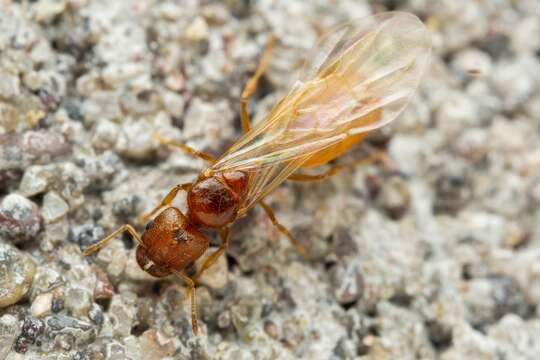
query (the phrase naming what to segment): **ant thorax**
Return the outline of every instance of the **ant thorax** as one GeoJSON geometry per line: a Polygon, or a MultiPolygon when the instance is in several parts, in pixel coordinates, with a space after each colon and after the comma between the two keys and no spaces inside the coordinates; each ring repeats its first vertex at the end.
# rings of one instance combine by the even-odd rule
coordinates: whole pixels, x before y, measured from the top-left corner
{"type": "Polygon", "coordinates": [[[241,202],[246,188],[248,177],[244,172],[235,171],[226,173],[216,174],[210,177],[199,179],[188,192],[187,198],[188,208],[188,220],[195,225],[212,228],[221,228],[232,222],[236,219],[241,202]]]}

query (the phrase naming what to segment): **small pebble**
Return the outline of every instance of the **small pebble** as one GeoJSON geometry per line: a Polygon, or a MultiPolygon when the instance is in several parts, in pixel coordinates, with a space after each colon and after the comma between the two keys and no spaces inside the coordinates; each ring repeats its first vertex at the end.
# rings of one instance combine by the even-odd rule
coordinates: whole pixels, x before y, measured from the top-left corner
{"type": "MultiPolygon", "coordinates": [[[[198,281],[198,283],[205,285],[212,289],[219,289],[223,288],[227,285],[228,281],[228,269],[227,260],[226,256],[220,256],[216,262],[204,272],[198,281]]],[[[207,250],[203,256],[197,260],[196,264],[197,268],[200,268],[204,262],[217,248],[207,250]]]]}
{"type": "Polygon", "coordinates": [[[33,345],[38,337],[42,334],[45,328],[45,325],[43,321],[33,317],[27,317],[24,321],[21,332],[16,340],[14,346],[14,350],[19,353],[23,354],[27,352],[30,345],[33,345]]]}
{"type": "Polygon", "coordinates": [[[332,272],[332,281],[336,298],[339,303],[343,305],[347,305],[359,300],[363,296],[365,288],[365,281],[360,266],[354,261],[342,261],[335,266],[332,272]]]}
{"type": "Polygon", "coordinates": [[[275,323],[269,320],[266,320],[264,323],[264,330],[266,334],[272,338],[272,339],[277,340],[279,337],[278,329],[275,323]]]}
{"type": "Polygon", "coordinates": [[[64,309],[65,303],[64,299],[59,297],[55,297],[57,296],[53,297],[51,309],[53,313],[58,313],[64,309]]]}
{"type": "Polygon", "coordinates": [[[28,131],[22,135],[22,152],[32,160],[37,160],[45,162],[50,160],[55,157],[62,155],[67,154],[71,148],[70,144],[66,140],[62,134],[56,132],[46,131],[28,131]]]}
{"type": "Polygon", "coordinates": [[[91,323],[68,316],[59,314],[55,314],[46,318],[46,336],[53,341],[58,338],[58,341],[65,343],[61,346],[64,348],[75,346],[84,347],[94,340],[96,331],[94,326],[91,323]]]}
{"type": "Polygon", "coordinates": [[[102,227],[91,223],[88,223],[77,226],[74,226],[70,229],[69,240],[75,243],[84,248],[95,243],[103,238],[105,234],[102,227]]]}
{"type": "Polygon", "coordinates": [[[187,28],[185,32],[186,39],[191,41],[196,42],[204,40],[208,37],[209,33],[208,26],[204,18],[200,17],[196,17],[193,21],[187,28]]]}
{"type": "Polygon", "coordinates": [[[57,193],[53,192],[48,192],[43,199],[43,204],[41,212],[46,225],[57,221],[67,214],[69,210],[69,206],[57,193]]]}
{"type": "Polygon", "coordinates": [[[46,171],[44,170],[42,166],[33,166],[26,168],[23,177],[19,185],[19,191],[22,195],[27,196],[33,196],[45,192],[49,184],[49,178],[46,171]]]}
{"type": "Polygon", "coordinates": [[[133,325],[137,321],[136,316],[137,313],[136,308],[136,304],[137,298],[135,294],[131,293],[126,293],[122,294],[115,294],[112,298],[109,310],[114,336],[121,338],[129,336],[133,325]]]}
{"type": "Polygon", "coordinates": [[[38,22],[47,23],[51,22],[54,18],[63,12],[66,6],[66,1],[62,0],[61,1],[49,0],[46,0],[35,3],[33,7],[34,15],[35,18],[38,22]]]}
{"type": "Polygon", "coordinates": [[[8,354],[11,350],[14,342],[20,330],[20,323],[14,315],[6,314],[0,317],[0,359],[7,359],[8,354]]]}
{"type": "Polygon", "coordinates": [[[0,237],[6,240],[16,244],[32,238],[37,235],[41,227],[41,218],[39,210],[36,204],[22,196],[17,194],[9,194],[0,200],[0,237]]]}
{"type": "Polygon", "coordinates": [[[111,299],[115,292],[114,287],[109,278],[107,273],[99,267],[95,267],[96,279],[96,285],[94,289],[93,296],[93,300],[106,299],[111,299]]]}
{"type": "Polygon", "coordinates": [[[22,299],[26,295],[32,284],[36,270],[36,266],[32,259],[26,254],[11,246],[0,242],[0,309],[16,303],[22,299]]]}
{"type": "Polygon", "coordinates": [[[113,148],[117,140],[119,131],[119,126],[115,123],[111,121],[106,120],[98,123],[95,128],[92,138],[92,144],[96,149],[101,150],[109,149],[113,148]]]}
{"type": "Polygon", "coordinates": [[[169,338],[163,334],[153,329],[151,329],[144,332],[140,338],[139,342],[141,354],[142,354],[149,359],[161,359],[165,358],[169,356],[173,356],[175,351],[175,347],[173,341],[169,338]]]}
{"type": "Polygon", "coordinates": [[[88,314],[89,319],[97,325],[99,325],[103,324],[104,318],[103,312],[100,306],[95,303],[93,303],[90,310],[88,314]]]}
{"type": "Polygon", "coordinates": [[[410,200],[410,196],[406,182],[401,177],[393,177],[384,182],[379,195],[379,203],[392,219],[397,220],[404,216],[408,208],[410,200]]]}
{"type": "Polygon", "coordinates": [[[89,291],[82,289],[72,288],[67,291],[65,298],[65,307],[72,316],[78,317],[87,316],[92,304],[92,300],[91,295],[89,291]]]}
{"type": "Polygon", "coordinates": [[[91,359],[85,352],[79,351],[73,355],[71,359],[74,360],[91,360],[91,359]]]}
{"type": "Polygon", "coordinates": [[[52,309],[53,295],[52,293],[44,293],[46,294],[41,294],[36,297],[32,303],[31,308],[31,312],[33,316],[37,317],[41,317],[47,315],[49,315],[52,309]]]}

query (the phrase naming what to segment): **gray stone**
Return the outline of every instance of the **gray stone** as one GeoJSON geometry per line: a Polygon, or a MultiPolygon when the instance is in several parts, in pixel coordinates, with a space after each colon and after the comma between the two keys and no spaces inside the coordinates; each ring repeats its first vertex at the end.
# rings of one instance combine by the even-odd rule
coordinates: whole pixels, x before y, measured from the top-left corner
{"type": "Polygon", "coordinates": [[[48,186],[48,179],[42,166],[33,166],[26,169],[22,179],[19,185],[19,192],[24,196],[33,196],[45,192],[48,186]]]}
{"type": "Polygon", "coordinates": [[[17,194],[10,194],[0,199],[0,239],[14,243],[18,243],[23,241],[32,239],[39,231],[41,227],[41,217],[40,212],[36,204],[22,196],[17,194]]]}
{"type": "Polygon", "coordinates": [[[17,335],[20,329],[20,324],[16,317],[12,315],[6,314],[0,317],[0,358],[6,359],[8,355],[11,351],[17,335]]]}
{"type": "Polygon", "coordinates": [[[73,317],[62,315],[53,315],[44,319],[47,326],[46,325],[45,337],[49,339],[60,343],[64,343],[64,346],[70,347],[77,346],[85,346],[92,342],[95,338],[96,330],[93,325],[85,321],[79,320],[73,317]]]}
{"type": "Polygon", "coordinates": [[[15,304],[25,296],[29,290],[33,282],[36,269],[36,265],[28,255],[7,244],[0,243],[0,308],[15,304]]]}
{"type": "Polygon", "coordinates": [[[136,315],[136,295],[131,293],[125,293],[123,294],[118,294],[113,296],[111,301],[109,313],[113,331],[113,335],[119,339],[121,339],[129,335],[133,326],[137,322],[136,315]]]}
{"type": "Polygon", "coordinates": [[[65,307],[71,315],[80,318],[84,316],[88,316],[92,303],[92,294],[88,291],[84,289],[70,288],[72,289],[67,290],[65,297],[65,307]]]}
{"type": "Polygon", "coordinates": [[[44,220],[46,224],[50,224],[59,220],[66,215],[69,210],[69,206],[59,195],[54,192],[48,192],[43,199],[43,204],[41,212],[44,220]]]}

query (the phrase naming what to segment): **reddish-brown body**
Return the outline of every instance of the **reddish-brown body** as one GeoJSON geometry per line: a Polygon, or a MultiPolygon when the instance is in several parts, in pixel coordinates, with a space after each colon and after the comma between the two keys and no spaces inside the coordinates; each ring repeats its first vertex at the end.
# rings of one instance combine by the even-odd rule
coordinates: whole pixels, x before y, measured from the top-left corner
{"type": "Polygon", "coordinates": [[[188,211],[186,217],[175,207],[166,208],[153,220],[148,223],[141,238],[144,246],[138,245],[136,253],[138,265],[151,275],[157,277],[162,277],[170,275],[172,270],[181,271],[202,256],[209,246],[209,241],[198,229],[203,228],[220,229],[235,221],[239,207],[246,190],[248,182],[248,176],[245,172],[233,171],[198,179],[188,191],[187,196],[188,211]]]}
{"type": "MultiPolygon", "coordinates": [[[[324,164],[340,155],[371,131],[393,121],[408,103],[428,62],[431,41],[428,31],[417,17],[405,13],[392,12],[379,14],[346,24],[334,30],[321,44],[324,53],[317,53],[308,59],[304,74],[285,97],[281,99],[264,119],[251,128],[247,108],[248,97],[255,92],[257,83],[268,65],[274,41],[272,37],[254,74],[247,82],[240,99],[240,118],[244,134],[219,159],[181,143],[156,136],[156,140],[163,144],[171,145],[211,163],[194,183],[179,184],[172,188],[155,209],[144,218],[159,214],[147,226],[141,237],[130,224],[125,224],[102,240],[84,249],[85,256],[95,252],[116,236],[125,231],[129,232],[138,243],[136,255],[140,267],[153,276],[162,277],[173,273],[184,281],[190,293],[193,332],[197,334],[197,323],[195,293],[197,279],[225,253],[229,237],[228,226],[251,207],[260,205],[270,220],[301,254],[306,254],[305,249],[276,218],[264,198],[281,183],[287,179],[305,181],[321,180],[336,173],[345,165],[334,165],[322,174],[296,174],[296,169],[324,164]],[[200,232],[202,228],[218,229],[221,241],[218,249],[208,255],[191,278],[182,271],[202,256],[208,248],[210,241],[200,232]],[[179,191],[187,191],[187,211],[186,216],[171,203],[179,191]]],[[[375,152],[369,158],[356,161],[350,165],[372,162],[384,158],[383,154],[375,152]]]]}

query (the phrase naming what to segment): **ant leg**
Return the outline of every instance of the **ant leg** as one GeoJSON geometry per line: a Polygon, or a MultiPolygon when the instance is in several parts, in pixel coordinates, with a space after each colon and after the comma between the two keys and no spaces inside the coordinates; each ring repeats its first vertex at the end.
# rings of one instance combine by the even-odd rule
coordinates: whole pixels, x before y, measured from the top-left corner
{"type": "Polygon", "coordinates": [[[124,225],[103,239],[98,242],[93,244],[88,247],[83,251],[83,256],[87,256],[97,251],[103,247],[111,240],[118,235],[125,231],[126,231],[142,246],[144,246],[143,242],[138,234],[132,226],[128,224],[124,224],[124,225]]]}
{"type": "Polygon", "coordinates": [[[225,227],[220,230],[220,236],[221,242],[219,248],[208,257],[203,264],[200,270],[193,276],[193,281],[197,281],[204,271],[211,267],[225,251],[228,245],[229,238],[230,234],[229,228],[225,227]]]}
{"type": "Polygon", "coordinates": [[[272,223],[280,232],[288,238],[292,245],[303,257],[307,257],[307,252],[304,246],[296,239],[292,235],[285,226],[284,226],[277,220],[271,207],[262,200],[260,200],[259,203],[262,207],[272,223]]]}
{"type": "Polygon", "coordinates": [[[271,36],[267,43],[266,48],[260,60],[256,70],[254,74],[250,77],[246,83],[241,95],[240,104],[240,108],[241,124],[243,133],[247,133],[250,129],[250,124],[249,115],[247,110],[247,106],[249,98],[255,91],[259,80],[262,75],[266,70],[270,61],[273,46],[275,42],[275,37],[271,36]]]}
{"type": "Polygon", "coordinates": [[[139,218],[140,222],[144,222],[154,215],[160,210],[164,207],[169,206],[180,190],[189,191],[193,183],[182,183],[184,184],[179,184],[169,191],[169,192],[162,200],[159,205],[158,205],[151,211],[147,213],[143,213],[139,218]]]}
{"type": "Polygon", "coordinates": [[[387,161],[387,157],[383,151],[376,151],[365,158],[343,164],[337,164],[332,166],[322,173],[318,174],[309,174],[295,173],[289,176],[288,180],[305,182],[322,180],[332,176],[336,174],[342,170],[346,168],[350,168],[355,167],[361,165],[367,165],[379,161],[387,161]]]}
{"type": "Polygon", "coordinates": [[[159,134],[154,134],[154,139],[158,142],[163,145],[167,145],[172,146],[179,149],[185,153],[202,159],[211,163],[215,163],[216,161],[215,157],[207,153],[196,150],[189,146],[176,141],[171,139],[166,138],[159,134]]]}
{"type": "Polygon", "coordinates": [[[172,269],[170,270],[183,281],[187,285],[186,294],[191,300],[191,305],[192,329],[194,336],[198,335],[198,321],[197,316],[196,299],[196,295],[195,282],[190,278],[186,275],[179,271],[172,269]]]}

